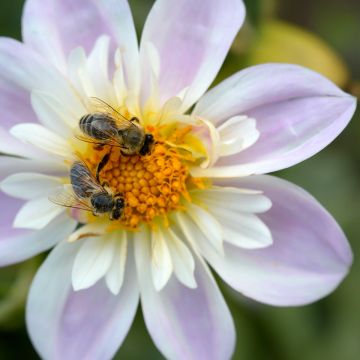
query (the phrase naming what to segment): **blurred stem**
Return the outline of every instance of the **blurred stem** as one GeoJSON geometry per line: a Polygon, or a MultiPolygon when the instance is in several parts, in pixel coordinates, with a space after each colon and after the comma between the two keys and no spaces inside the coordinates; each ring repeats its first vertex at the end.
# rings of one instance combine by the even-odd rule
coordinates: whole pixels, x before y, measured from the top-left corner
{"type": "Polygon", "coordinates": [[[32,281],[34,275],[38,267],[39,262],[37,258],[28,261],[20,266],[18,270],[16,278],[12,286],[0,301],[0,327],[10,327],[14,326],[12,321],[14,317],[20,313],[23,309],[25,304],[28,291],[30,285],[32,281]]]}

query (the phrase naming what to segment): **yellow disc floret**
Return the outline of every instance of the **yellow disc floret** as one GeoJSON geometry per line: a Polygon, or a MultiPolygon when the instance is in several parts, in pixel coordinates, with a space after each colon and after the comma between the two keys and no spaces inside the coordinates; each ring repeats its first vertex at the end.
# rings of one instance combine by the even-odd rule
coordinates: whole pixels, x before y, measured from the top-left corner
{"type": "MultiPolygon", "coordinates": [[[[102,149],[90,145],[85,158],[94,171],[104,155],[109,153],[109,160],[101,171],[99,176],[101,184],[108,187],[113,194],[121,194],[126,202],[122,217],[113,226],[120,226],[129,229],[135,229],[142,223],[153,224],[155,219],[163,219],[165,224],[168,222],[168,213],[182,208],[181,202],[182,198],[189,200],[188,187],[193,186],[197,187],[202,186],[201,180],[192,178],[189,173],[188,163],[193,159],[189,153],[163,140],[157,132],[154,136],[156,140],[149,154],[144,156],[136,155],[123,155],[119,147],[106,146],[102,149]]],[[[172,141],[175,135],[179,141],[177,131],[170,136],[172,141]]],[[[178,131],[182,134],[183,130],[178,131]]]]}

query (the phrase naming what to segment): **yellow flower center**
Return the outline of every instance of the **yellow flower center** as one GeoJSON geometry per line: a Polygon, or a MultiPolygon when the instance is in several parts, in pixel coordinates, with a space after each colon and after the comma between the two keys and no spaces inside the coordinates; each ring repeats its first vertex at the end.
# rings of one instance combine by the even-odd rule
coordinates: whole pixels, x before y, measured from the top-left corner
{"type": "Polygon", "coordinates": [[[164,127],[156,130],[152,127],[148,127],[147,131],[153,134],[155,141],[150,153],[144,156],[136,155],[123,155],[119,147],[104,146],[100,151],[97,146],[89,145],[84,158],[94,173],[99,163],[105,154],[109,154],[109,160],[101,171],[99,178],[102,185],[110,189],[113,194],[122,194],[125,201],[125,207],[121,218],[117,221],[113,221],[111,226],[130,229],[135,229],[142,223],[153,225],[156,219],[162,219],[165,225],[168,224],[168,216],[172,211],[182,209],[182,199],[190,200],[188,189],[194,187],[203,187],[205,183],[200,179],[192,178],[189,172],[189,164],[197,161],[189,151],[183,149],[190,147],[184,145],[189,138],[199,149],[199,143],[190,136],[191,127],[187,126],[180,129],[175,128],[171,131],[164,127]]]}

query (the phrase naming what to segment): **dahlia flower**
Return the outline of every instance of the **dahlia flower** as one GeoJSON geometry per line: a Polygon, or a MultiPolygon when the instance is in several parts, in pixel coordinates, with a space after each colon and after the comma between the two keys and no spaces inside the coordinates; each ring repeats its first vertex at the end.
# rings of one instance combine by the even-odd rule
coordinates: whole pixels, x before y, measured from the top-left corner
{"type": "Polygon", "coordinates": [[[146,326],[155,344],[164,356],[171,359],[229,359],[235,345],[235,331],[231,315],[211,272],[209,266],[231,287],[251,299],[276,306],[292,306],[310,303],[332,292],[345,276],[352,261],[352,254],[344,234],[329,213],[309,194],[289,182],[264,174],[289,167],[315,154],[331,142],[345,127],[355,111],[356,101],[319,74],[299,66],[284,64],[264,64],[240,71],[208,91],[245,17],[244,4],[239,0],[157,0],[146,21],[139,46],[127,0],[26,0],[22,22],[23,43],[7,38],[0,38],[0,101],[2,117],[0,132],[2,209],[1,224],[0,261],[3,266],[18,262],[54,247],[38,271],[30,290],[26,311],[28,331],[35,348],[43,359],[107,359],[113,356],[123,341],[131,325],[140,300],[146,326]],[[107,145],[101,147],[79,140],[79,118],[94,111],[92,97],[106,102],[125,118],[137,117],[145,131],[154,135],[155,142],[147,155],[124,155],[118,147],[107,145]],[[79,156],[93,173],[106,153],[109,158],[99,177],[115,193],[121,193],[126,204],[120,220],[110,220],[108,216],[96,216],[85,210],[61,206],[49,200],[60,189],[71,186],[68,171],[79,156]]]}

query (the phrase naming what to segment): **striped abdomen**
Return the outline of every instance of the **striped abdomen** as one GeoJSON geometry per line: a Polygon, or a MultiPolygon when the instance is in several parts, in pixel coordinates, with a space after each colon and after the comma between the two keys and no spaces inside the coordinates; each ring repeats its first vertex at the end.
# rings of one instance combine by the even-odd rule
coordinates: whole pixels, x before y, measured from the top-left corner
{"type": "Polygon", "coordinates": [[[106,141],[111,139],[117,135],[117,129],[116,122],[109,116],[105,114],[99,113],[92,114],[88,114],[82,117],[79,122],[79,126],[81,131],[86,135],[94,139],[106,141]]]}

